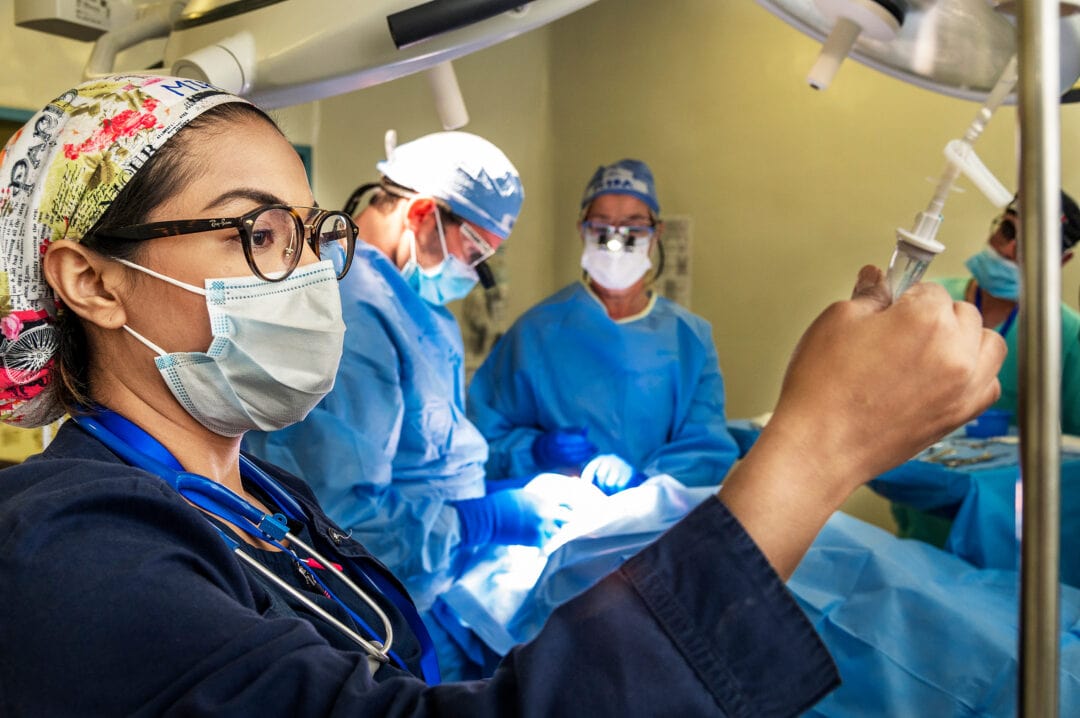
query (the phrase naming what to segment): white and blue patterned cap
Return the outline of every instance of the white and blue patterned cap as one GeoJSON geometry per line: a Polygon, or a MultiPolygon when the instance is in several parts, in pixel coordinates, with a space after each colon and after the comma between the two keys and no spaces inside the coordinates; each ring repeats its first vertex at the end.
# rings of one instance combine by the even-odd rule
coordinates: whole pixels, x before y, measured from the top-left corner
{"type": "Polygon", "coordinates": [[[82,240],[121,192],[124,186],[168,140],[199,115],[223,103],[248,103],[244,99],[197,80],[145,74],[119,74],[89,80],[61,94],[19,128],[0,152],[0,263],[0,422],[27,428],[48,424],[65,413],[56,396],[56,352],[59,345],[55,325],[59,303],[45,277],[42,258],[51,242],[82,240]]]}
{"type": "Polygon", "coordinates": [[[454,214],[504,239],[510,234],[521,208],[524,192],[518,171],[502,151],[490,142],[470,133],[452,131],[429,134],[396,147],[387,147],[388,158],[376,164],[377,169],[387,178],[396,184],[422,194],[429,195],[446,202],[454,214]]]}
{"type": "Polygon", "coordinates": [[[606,166],[598,167],[585,189],[581,203],[581,209],[585,208],[597,197],[604,194],[625,194],[633,196],[644,202],[658,216],[660,211],[653,175],[647,164],[642,161],[627,158],[606,166]]]}

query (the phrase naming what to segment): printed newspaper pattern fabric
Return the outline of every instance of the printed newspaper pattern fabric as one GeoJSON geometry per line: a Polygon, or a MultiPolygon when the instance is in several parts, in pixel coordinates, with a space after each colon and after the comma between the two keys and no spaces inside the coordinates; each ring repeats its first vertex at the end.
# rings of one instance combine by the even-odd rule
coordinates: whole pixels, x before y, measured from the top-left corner
{"type": "Polygon", "coordinates": [[[60,95],[26,123],[0,153],[0,421],[24,427],[42,426],[60,417],[63,411],[51,392],[57,340],[54,325],[57,312],[62,310],[44,279],[41,259],[52,242],[66,239],[78,241],[90,230],[126,183],[167,140],[199,114],[219,104],[244,100],[199,81],[149,75],[117,75],[87,82],[60,95]]]}

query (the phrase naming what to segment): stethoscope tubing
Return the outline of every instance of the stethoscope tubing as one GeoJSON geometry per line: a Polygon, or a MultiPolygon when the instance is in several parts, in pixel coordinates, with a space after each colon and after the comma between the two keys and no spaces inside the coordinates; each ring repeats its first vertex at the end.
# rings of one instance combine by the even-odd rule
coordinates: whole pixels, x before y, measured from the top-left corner
{"type": "MultiPolygon", "coordinates": [[[[320,577],[306,565],[294,550],[283,545],[283,540],[298,546],[312,558],[336,576],[348,589],[374,612],[383,624],[384,642],[369,641],[243,551],[239,542],[229,536],[219,527],[215,527],[237,557],[354,641],[375,661],[372,672],[381,664],[389,662],[392,656],[393,632],[392,622],[375,600],[340,569],[301,539],[290,533],[283,515],[271,515],[261,511],[226,487],[208,478],[170,467],[133,447],[93,417],[75,416],[74,421],[129,463],[156,475],[168,483],[184,498],[198,508],[219,519],[229,523],[257,540],[264,541],[284,552],[359,624],[374,635],[378,635],[363,619],[333,594],[320,577]]],[[[261,469],[245,457],[241,456],[241,463],[250,473],[252,479],[271,496],[294,521],[303,519],[303,509],[261,469]]]]}
{"type": "MultiPolygon", "coordinates": [[[[370,658],[375,661],[372,671],[377,670],[378,666],[389,661],[389,650],[378,643],[369,641],[346,625],[276,574],[243,551],[238,542],[222,532],[223,539],[229,544],[237,558],[282,590],[286,592],[340,631],[363,648],[370,658]]],[[[388,627],[388,621],[383,625],[388,627]]]]}

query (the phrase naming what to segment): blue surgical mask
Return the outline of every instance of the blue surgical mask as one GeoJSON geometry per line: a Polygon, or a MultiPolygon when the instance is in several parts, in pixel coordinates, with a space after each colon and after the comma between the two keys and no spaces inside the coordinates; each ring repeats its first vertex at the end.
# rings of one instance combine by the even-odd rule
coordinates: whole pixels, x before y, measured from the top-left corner
{"type": "Polygon", "coordinates": [[[171,392],[188,413],[208,429],[223,436],[237,437],[248,430],[274,431],[302,420],[332,388],[343,346],[345,328],[334,266],[328,259],[299,268],[283,280],[271,283],[253,276],[205,280],[205,288],[198,288],[123,259],[116,260],[124,265],[194,293],[205,295],[213,339],[206,352],[167,352],[125,324],[123,328],[158,355],[154,362],[171,392]]]}
{"type": "Polygon", "coordinates": [[[1014,301],[1018,301],[1020,284],[1020,272],[1018,264],[1000,255],[996,250],[988,246],[982,251],[969,258],[965,264],[982,290],[998,298],[1014,301]]]}
{"type": "Polygon", "coordinates": [[[479,280],[478,273],[448,251],[439,211],[435,210],[436,225],[444,256],[443,260],[434,268],[424,269],[418,263],[416,257],[416,237],[414,232],[411,237],[410,258],[401,270],[403,278],[418,295],[430,304],[443,305],[467,295],[479,280]]]}

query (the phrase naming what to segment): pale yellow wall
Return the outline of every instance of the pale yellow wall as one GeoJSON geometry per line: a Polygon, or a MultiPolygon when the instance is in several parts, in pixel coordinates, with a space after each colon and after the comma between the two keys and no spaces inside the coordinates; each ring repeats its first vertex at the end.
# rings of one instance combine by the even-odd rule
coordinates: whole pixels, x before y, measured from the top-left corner
{"type": "MultiPolygon", "coordinates": [[[[729,417],[751,416],[769,409],[775,401],[788,354],[808,322],[830,301],[846,296],[862,263],[886,264],[891,254],[896,226],[910,228],[915,213],[926,206],[943,165],[942,148],[949,139],[962,135],[978,105],[922,90],[848,60],[824,93],[809,89],[804,79],[821,46],[749,0],[603,0],[552,26],[553,134],[558,160],[552,167],[559,235],[558,276],[565,282],[577,276],[577,241],[572,228],[582,186],[596,165],[629,155],[647,160],[656,174],[663,212],[694,217],[692,309],[712,322],[727,386],[729,417]]],[[[951,197],[939,237],[949,248],[930,268],[931,277],[964,273],[963,261],[982,244],[993,209],[975,189],[951,197]]],[[[1002,109],[976,147],[986,163],[1009,187],[1015,185],[1015,110],[1002,109]]],[[[1068,106],[1063,113],[1063,184],[1080,197],[1080,158],[1072,159],[1080,143],[1080,109],[1068,106]]],[[[864,491],[848,507],[882,524],[890,524],[880,501],[864,491]]],[[[1067,267],[1063,295],[1075,307],[1080,267],[1067,267]]]]}
{"type": "MultiPolygon", "coordinates": [[[[555,288],[551,237],[554,227],[551,170],[559,151],[551,143],[548,28],[542,28],[453,62],[470,116],[470,123],[462,129],[485,137],[501,148],[515,164],[522,176],[526,197],[514,234],[505,245],[511,317],[516,316],[555,288]]],[[[442,129],[424,76],[413,76],[321,102],[315,162],[315,193],[322,203],[340,207],[356,186],[378,178],[375,163],[384,158],[383,137],[386,128],[396,129],[400,143],[442,129]]]]}

